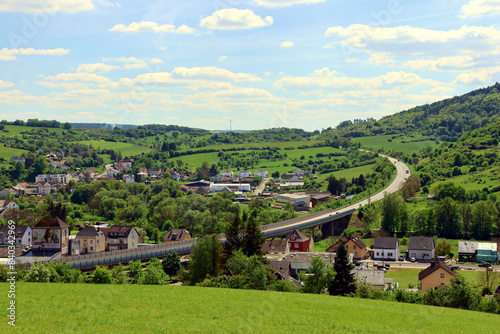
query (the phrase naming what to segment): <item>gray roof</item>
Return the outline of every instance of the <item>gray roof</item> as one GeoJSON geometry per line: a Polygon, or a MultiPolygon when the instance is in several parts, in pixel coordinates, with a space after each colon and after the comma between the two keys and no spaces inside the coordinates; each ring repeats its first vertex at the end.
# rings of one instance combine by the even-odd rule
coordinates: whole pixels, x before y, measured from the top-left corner
{"type": "MultiPolygon", "coordinates": [[[[16,237],[20,237],[24,235],[29,227],[27,226],[15,225],[14,232],[15,230],[15,235],[16,237]]],[[[5,238],[9,235],[8,232],[10,230],[9,226],[0,226],[0,237],[5,237],[5,238]]]]}
{"type": "Polygon", "coordinates": [[[408,250],[430,250],[434,249],[434,238],[432,237],[414,236],[416,237],[410,237],[409,239],[408,250]]]}
{"type": "Polygon", "coordinates": [[[90,227],[86,227],[79,231],[79,233],[75,236],[80,237],[97,237],[98,234],[96,228],[89,226],[90,227]]]}
{"type": "Polygon", "coordinates": [[[372,248],[377,249],[394,249],[398,248],[398,239],[394,237],[377,237],[376,239],[375,237],[374,247],[372,248]]]}

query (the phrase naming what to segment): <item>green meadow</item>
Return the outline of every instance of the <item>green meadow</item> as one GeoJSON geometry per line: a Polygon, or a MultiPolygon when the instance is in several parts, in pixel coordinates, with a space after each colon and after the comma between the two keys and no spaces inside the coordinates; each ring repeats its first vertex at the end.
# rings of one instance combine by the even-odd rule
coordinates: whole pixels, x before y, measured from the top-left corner
{"type": "Polygon", "coordinates": [[[415,142],[402,143],[400,138],[392,139],[393,135],[378,135],[376,136],[360,137],[356,138],[352,138],[353,142],[359,142],[362,146],[376,150],[383,148],[388,150],[392,150],[401,151],[407,154],[411,154],[420,150],[422,147],[427,146],[434,148],[438,146],[435,141],[431,140],[426,140],[415,142]]]}
{"type": "Polygon", "coordinates": [[[79,141],[79,143],[86,145],[92,145],[93,148],[105,149],[109,149],[113,150],[117,152],[120,151],[123,157],[128,156],[139,155],[144,152],[145,153],[152,151],[149,147],[140,146],[129,143],[117,142],[110,142],[102,140],[87,140],[85,141],[79,141]]]}
{"type": "MultiPolygon", "coordinates": [[[[458,331],[470,333],[495,333],[498,329],[498,315],[454,309],[355,298],[293,293],[190,287],[167,286],[107,285],[42,283],[18,283],[16,287],[16,328],[7,325],[6,311],[8,299],[2,296],[0,306],[4,315],[0,325],[0,332],[5,333],[225,333],[379,333],[447,333],[458,331]]],[[[0,289],[6,296],[8,288],[7,283],[1,283],[0,289]]]]}
{"type": "MultiPolygon", "coordinates": [[[[389,270],[385,274],[385,278],[393,278],[394,282],[399,282],[399,287],[405,289],[411,283],[415,289],[418,285],[418,275],[421,269],[397,268],[398,264],[397,262],[390,262],[391,266],[389,270]]],[[[458,273],[464,277],[468,281],[472,283],[478,283],[479,273],[481,272],[477,271],[459,270],[458,273]]]]}

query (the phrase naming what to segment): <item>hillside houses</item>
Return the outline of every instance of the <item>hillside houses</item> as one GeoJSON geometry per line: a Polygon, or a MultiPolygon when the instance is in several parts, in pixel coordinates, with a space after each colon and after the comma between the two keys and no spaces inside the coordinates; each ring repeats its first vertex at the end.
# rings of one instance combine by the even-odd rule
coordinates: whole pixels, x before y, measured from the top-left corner
{"type": "Polygon", "coordinates": [[[15,156],[11,157],[10,161],[11,163],[15,163],[19,162],[23,164],[25,164],[25,158],[21,156],[15,156]]]}

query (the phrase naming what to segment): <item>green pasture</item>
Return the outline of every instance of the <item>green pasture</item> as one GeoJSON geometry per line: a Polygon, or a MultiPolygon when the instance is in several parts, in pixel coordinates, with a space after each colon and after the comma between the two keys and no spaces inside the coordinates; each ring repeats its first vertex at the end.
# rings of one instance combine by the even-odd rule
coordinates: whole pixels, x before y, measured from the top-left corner
{"type": "Polygon", "coordinates": [[[109,149],[113,150],[117,152],[119,151],[122,153],[123,157],[128,156],[132,156],[139,155],[144,152],[147,153],[151,151],[150,147],[145,147],[132,144],[128,143],[118,142],[110,142],[102,140],[88,140],[84,141],[79,141],[79,143],[86,145],[92,145],[93,148],[105,149],[109,149]]]}
{"type": "Polygon", "coordinates": [[[431,140],[426,140],[417,142],[401,143],[401,139],[398,138],[392,139],[393,135],[376,135],[378,136],[360,137],[356,138],[352,138],[352,141],[361,143],[362,146],[376,150],[383,148],[383,149],[400,151],[407,154],[411,154],[420,150],[422,147],[427,146],[434,148],[438,146],[435,141],[431,140]],[[387,141],[391,138],[391,142],[387,141]]]}
{"type": "MultiPolygon", "coordinates": [[[[289,332],[310,333],[446,333],[457,331],[472,333],[493,333],[498,331],[498,315],[462,310],[366,299],[295,293],[172,286],[116,285],[45,283],[18,283],[16,285],[16,319],[15,328],[8,325],[6,316],[9,299],[5,297],[0,299],[0,307],[5,314],[0,324],[0,332],[5,333],[235,333],[284,333],[289,332]],[[346,316],[355,312],[356,316],[346,316]]],[[[8,283],[0,283],[0,289],[7,297],[8,283]]]]}

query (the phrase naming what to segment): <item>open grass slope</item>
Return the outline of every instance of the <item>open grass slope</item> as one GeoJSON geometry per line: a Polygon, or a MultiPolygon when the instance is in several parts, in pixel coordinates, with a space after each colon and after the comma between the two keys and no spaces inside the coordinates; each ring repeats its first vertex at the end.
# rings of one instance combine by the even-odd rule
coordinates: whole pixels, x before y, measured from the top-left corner
{"type": "Polygon", "coordinates": [[[89,140],[85,141],[79,141],[79,143],[86,145],[92,145],[93,148],[98,149],[96,148],[103,149],[109,149],[113,150],[117,152],[121,152],[123,157],[128,156],[132,156],[139,155],[144,152],[144,153],[148,153],[152,150],[148,147],[140,146],[129,143],[117,142],[110,142],[102,140],[89,140]]]}
{"type": "MultiPolygon", "coordinates": [[[[16,302],[17,321],[15,330],[8,326],[6,316],[0,323],[0,333],[220,333],[333,333],[446,333],[463,331],[469,333],[495,333],[498,329],[498,315],[468,311],[400,303],[318,295],[190,287],[159,286],[109,285],[19,283],[17,287],[16,302]]],[[[7,298],[2,297],[0,306],[5,315],[7,298]]],[[[7,294],[7,284],[1,283],[0,288],[1,293],[7,294]]]]}
{"type": "Polygon", "coordinates": [[[435,141],[431,140],[426,140],[415,142],[410,142],[402,143],[400,138],[391,139],[395,136],[393,135],[376,135],[378,136],[373,136],[353,138],[352,141],[361,143],[362,146],[372,149],[377,150],[382,148],[384,149],[391,150],[400,151],[406,154],[410,155],[414,152],[418,152],[422,147],[427,146],[434,148],[439,145],[435,141]]]}

